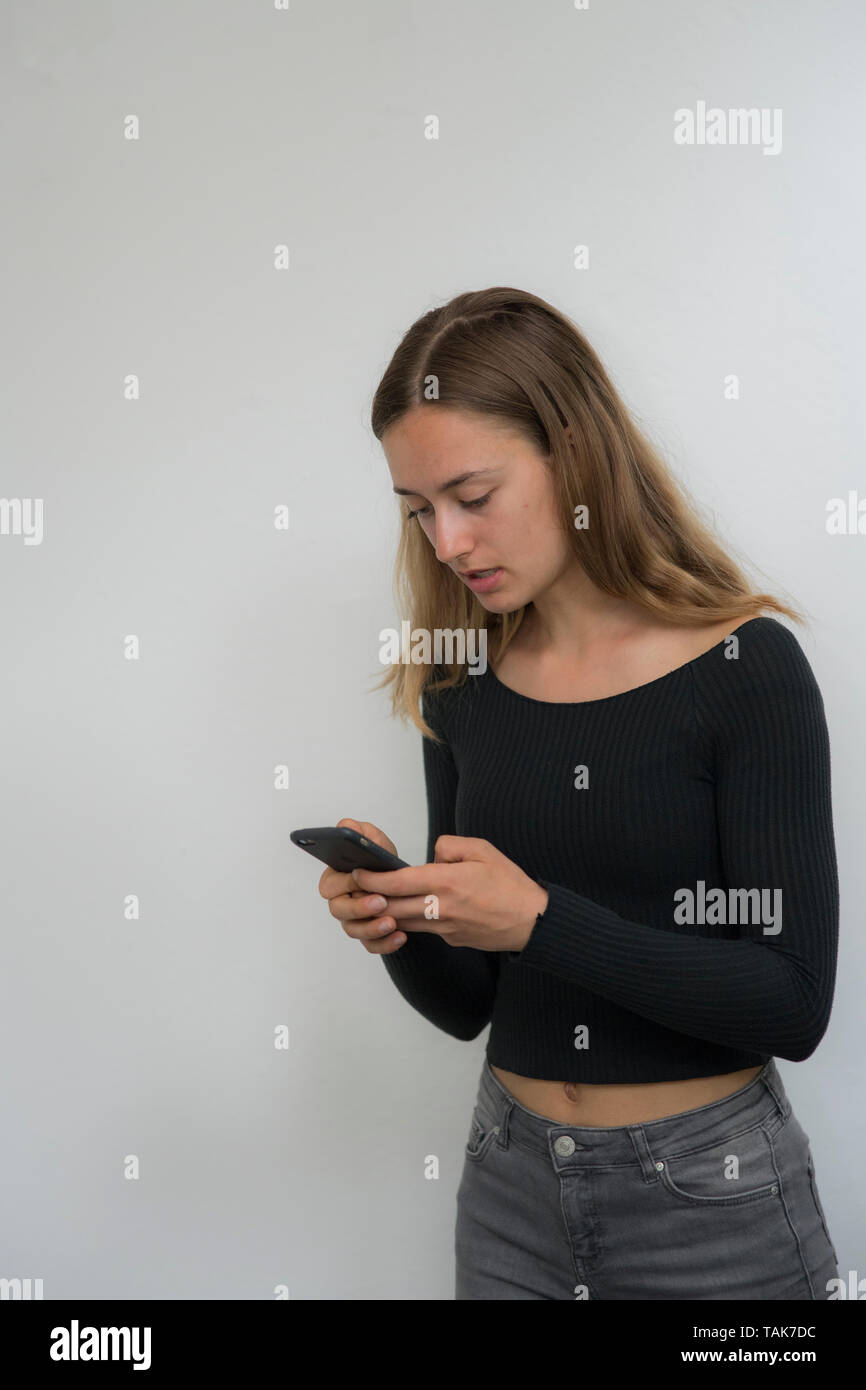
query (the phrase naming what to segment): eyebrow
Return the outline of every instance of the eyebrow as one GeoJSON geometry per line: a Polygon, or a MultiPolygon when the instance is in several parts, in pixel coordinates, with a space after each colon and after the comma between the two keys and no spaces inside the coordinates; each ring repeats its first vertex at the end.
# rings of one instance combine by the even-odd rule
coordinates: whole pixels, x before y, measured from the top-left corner
{"type": "MultiPolygon", "coordinates": [[[[484,476],[501,471],[497,468],[491,467],[467,472],[446,482],[437,492],[443,493],[450,489],[454,488],[473,478],[484,476]]],[[[398,495],[417,496],[425,496],[421,493],[410,489],[394,487],[393,492],[398,495]]]]}

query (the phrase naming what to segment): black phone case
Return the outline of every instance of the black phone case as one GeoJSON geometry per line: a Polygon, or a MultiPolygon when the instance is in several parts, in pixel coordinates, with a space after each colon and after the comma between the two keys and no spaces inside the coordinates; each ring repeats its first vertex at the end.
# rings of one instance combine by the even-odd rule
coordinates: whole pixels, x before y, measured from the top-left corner
{"type": "Polygon", "coordinates": [[[368,869],[374,871],[387,871],[409,866],[405,862],[361,835],[350,827],[319,827],[292,831],[289,836],[293,843],[337,871],[347,873],[356,868],[368,869]],[[302,844],[305,839],[312,840],[313,844],[302,844]]]}

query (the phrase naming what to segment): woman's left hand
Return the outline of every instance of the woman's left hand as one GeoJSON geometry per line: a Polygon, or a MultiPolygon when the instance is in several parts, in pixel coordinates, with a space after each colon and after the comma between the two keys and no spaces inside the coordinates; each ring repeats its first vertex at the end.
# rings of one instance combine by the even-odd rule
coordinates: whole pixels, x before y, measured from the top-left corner
{"type": "Polygon", "coordinates": [[[388,871],[356,869],[353,874],[360,888],[370,893],[382,893],[388,904],[379,915],[393,918],[401,931],[437,933],[450,945],[492,951],[521,951],[530,938],[537,916],[547,908],[548,892],[485,839],[442,834],[435,843],[434,863],[388,871]]]}

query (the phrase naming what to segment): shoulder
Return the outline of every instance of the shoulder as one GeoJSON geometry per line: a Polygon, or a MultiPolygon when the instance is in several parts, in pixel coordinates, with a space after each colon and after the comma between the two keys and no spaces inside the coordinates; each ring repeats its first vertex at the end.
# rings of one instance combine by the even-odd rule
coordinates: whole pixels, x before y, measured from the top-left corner
{"type": "Polygon", "coordinates": [[[427,723],[447,742],[460,728],[469,711],[475,688],[480,687],[484,680],[484,676],[469,676],[460,684],[432,690],[429,685],[435,680],[446,677],[446,671],[432,668],[429,682],[422,688],[420,700],[422,713],[427,723]]]}
{"type": "Polygon", "coordinates": [[[776,618],[769,616],[760,616],[745,621],[723,633],[718,642],[694,665],[696,674],[713,678],[724,672],[735,675],[745,682],[765,678],[772,679],[784,673],[802,673],[810,669],[808,660],[796,634],[776,618]]]}
{"type": "Polygon", "coordinates": [[[734,630],[731,635],[735,640],[732,653],[725,664],[728,669],[733,668],[745,683],[777,682],[781,679],[814,679],[808,659],[797,635],[776,617],[761,616],[747,621],[734,630]]]}
{"type": "Polygon", "coordinates": [[[774,617],[761,616],[747,621],[720,640],[719,644],[691,665],[696,702],[701,724],[707,727],[722,725],[741,728],[747,723],[763,722],[768,727],[781,721],[789,724],[803,717],[824,720],[823,702],[816,678],[799,638],[791,629],[774,617]]]}
{"type": "Polygon", "coordinates": [[[421,711],[425,720],[440,736],[447,737],[447,725],[454,698],[454,687],[431,689],[432,683],[445,677],[445,671],[433,667],[428,681],[422,688],[420,697],[421,711]]]}

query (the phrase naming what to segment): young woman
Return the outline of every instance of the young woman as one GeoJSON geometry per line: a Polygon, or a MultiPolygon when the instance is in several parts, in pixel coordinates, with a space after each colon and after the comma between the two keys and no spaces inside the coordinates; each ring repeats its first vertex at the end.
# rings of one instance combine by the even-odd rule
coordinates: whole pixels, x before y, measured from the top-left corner
{"type": "MultiPolygon", "coordinates": [[[[319,888],[347,933],[379,955],[404,999],[438,1028],[467,1041],[491,1024],[457,1199],[457,1299],[825,1299],[839,1271],[817,1188],[809,1138],[793,1113],[773,1057],[803,1062],[827,1029],[835,981],[839,903],[831,802],[829,741],[820,690],[796,637],[765,609],[802,621],[797,611],[751,588],[630,417],[594,351],[570,320],[530,293],[496,288],[462,295],[414,323],[398,347],[374,398],[372,420],[406,516],[397,565],[413,633],[477,632],[486,640],[487,668],[472,670],[454,654],[391,667],[393,705],[422,729],[429,818],[428,864],[391,873],[323,874],[319,888]]],[[[391,850],[396,846],[377,826],[344,819],[391,850]]]]}

